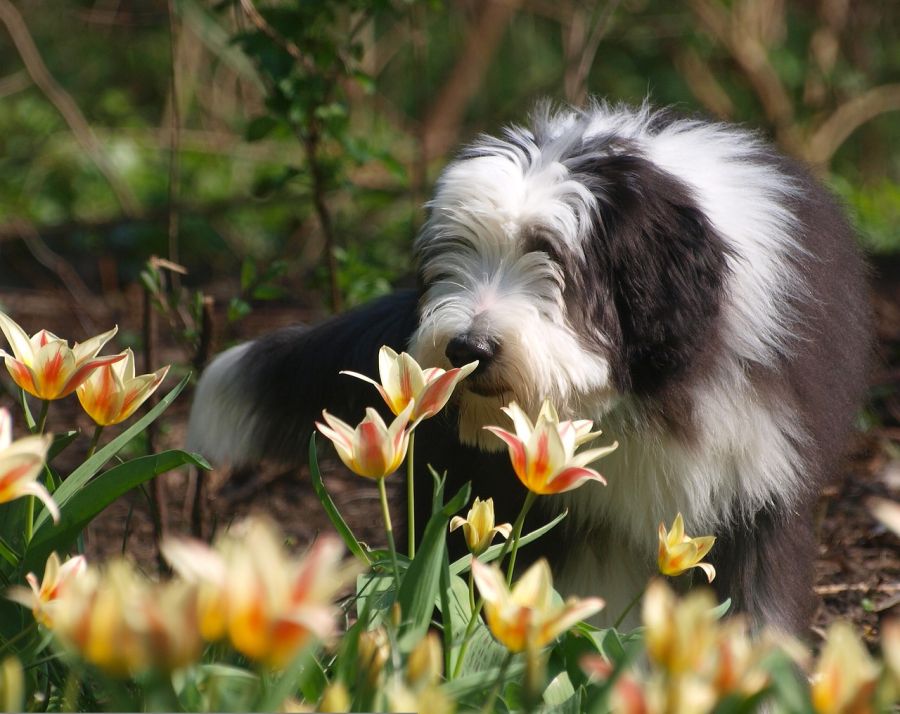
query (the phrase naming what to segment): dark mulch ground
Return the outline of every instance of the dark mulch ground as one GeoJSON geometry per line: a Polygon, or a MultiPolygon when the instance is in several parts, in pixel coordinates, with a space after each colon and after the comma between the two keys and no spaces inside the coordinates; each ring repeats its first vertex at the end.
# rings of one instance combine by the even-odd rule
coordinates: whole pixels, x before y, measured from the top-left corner
{"type": "MultiPolygon", "coordinates": [[[[855,437],[841,480],[825,491],[821,503],[820,538],[816,591],[820,601],[813,628],[817,638],[834,618],[848,618],[860,626],[871,643],[877,640],[878,622],[890,612],[900,612],[900,541],[872,518],[865,503],[872,495],[900,500],[900,265],[884,263],[876,272],[874,303],[879,329],[879,362],[874,374],[869,410],[872,426],[855,437]]],[[[167,474],[163,479],[165,523],[170,531],[188,533],[199,525],[206,536],[249,511],[272,515],[301,546],[330,526],[311,488],[307,474],[262,467],[252,480],[230,482],[224,474],[213,474],[200,501],[194,501],[196,475],[184,471],[167,474]]],[[[111,323],[118,323],[124,336],[141,334],[141,296],[137,290],[98,296],[55,288],[0,292],[0,306],[31,333],[43,327],[73,339],[106,330],[111,323]]],[[[125,549],[152,569],[155,557],[154,530],[147,499],[134,492],[108,508],[89,529],[86,543],[90,555],[99,558],[125,549]]],[[[323,464],[329,489],[344,515],[362,539],[378,545],[382,537],[376,488],[332,464],[323,464]]],[[[257,308],[241,327],[239,336],[252,336],[310,316],[298,306],[268,305],[257,308]]],[[[184,395],[168,412],[156,437],[158,447],[181,447],[190,395],[184,395]]],[[[73,399],[53,405],[49,428],[72,428],[73,423],[89,434],[92,426],[73,399]]],[[[185,361],[185,354],[166,337],[165,325],[160,326],[155,365],[185,361]]],[[[87,439],[70,449],[75,464],[86,446],[87,439]]],[[[0,403],[15,408],[8,394],[0,396],[0,403]]],[[[389,490],[396,504],[402,495],[389,490]]],[[[170,377],[166,385],[174,386],[176,380],[170,377]]]]}

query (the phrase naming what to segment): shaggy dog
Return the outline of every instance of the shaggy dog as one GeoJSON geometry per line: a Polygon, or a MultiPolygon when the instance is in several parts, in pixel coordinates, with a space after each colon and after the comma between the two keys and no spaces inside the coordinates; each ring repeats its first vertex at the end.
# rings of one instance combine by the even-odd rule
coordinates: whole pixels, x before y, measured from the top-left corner
{"type": "MultiPolygon", "coordinates": [[[[593,483],[561,496],[540,498],[529,520],[534,526],[567,507],[570,516],[555,531],[524,549],[523,557],[547,556],[562,593],[602,594],[614,619],[655,570],[658,524],[683,512],[689,533],[719,537],[709,559],[719,572],[713,586],[756,622],[798,631],[809,621],[814,556],[813,507],[820,488],[836,467],[864,387],[870,330],[864,271],[850,228],[835,201],[804,169],[741,128],[598,103],[585,110],[538,110],[528,127],[514,127],[471,144],[443,171],[429,205],[430,215],[415,244],[419,289],[398,292],[312,328],[289,328],[226,351],[211,365],[198,386],[188,442],[217,463],[246,464],[265,456],[295,463],[304,459],[309,432],[324,407],[355,424],[365,407],[380,401],[371,386],[337,373],[349,369],[375,376],[379,346],[410,351],[422,364],[448,367],[479,359],[479,369],[462,383],[452,407],[419,427],[416,462],[449,473],[448,491],[470,480],[476,496],[495,498],[498,522],[514,520],[524,497],[501,441],[481,427],[510,424],[500,408],[515,400],[533,416],[548,398],[565,418],[593,418],[621,447],[597,465],[609,481],[606,487],[593,483]]],[[[431,489],[419,488],[422,524],[431,489]]]]}

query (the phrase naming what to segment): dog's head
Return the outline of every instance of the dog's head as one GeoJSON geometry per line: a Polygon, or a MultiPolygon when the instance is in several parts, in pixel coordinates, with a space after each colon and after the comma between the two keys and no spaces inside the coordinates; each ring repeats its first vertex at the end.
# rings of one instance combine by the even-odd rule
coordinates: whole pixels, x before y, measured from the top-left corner
{"type": "Polygon", "coordinates": [[[564,415],[599,416],[624,394],[651,398],[687,372],[710,338],[720,307],[726,268],[726,248],[683,184],[648,159],[636,138],[598,129],[589,116],[543,114],[530,129],[510,128],[499,138],[482,137],[444,170],[430,206],[430,217],[415,245],[422,291],[419,326],[410,348],[422,363],[458,366],[476,359],[481,364],[460,390],[460,434],[463,441],[490,448],[503,447],[482,433],[483,424],[505,422],[498,409],[514,399],[534,414],[544,399],[550,399],[564,415]]]}

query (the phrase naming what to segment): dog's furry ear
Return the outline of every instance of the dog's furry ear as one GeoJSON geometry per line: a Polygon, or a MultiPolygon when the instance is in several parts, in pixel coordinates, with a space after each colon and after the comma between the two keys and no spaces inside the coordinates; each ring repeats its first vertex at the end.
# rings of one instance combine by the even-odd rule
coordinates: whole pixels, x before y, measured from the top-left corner
{"type": "Polygon", "coordinates": [[[728,268],[728,248],[693,199],[687,186],[635,152],[603,152],[583,156],[574,162],[580,180],[584,181],[599,200],[594,234],[587,247],[587,255],[603,272],[608,294],[615,306],[624,363],[619,371],[620,388],[642,395],[651,395],[684,372],[713,339],[728,268]]]}

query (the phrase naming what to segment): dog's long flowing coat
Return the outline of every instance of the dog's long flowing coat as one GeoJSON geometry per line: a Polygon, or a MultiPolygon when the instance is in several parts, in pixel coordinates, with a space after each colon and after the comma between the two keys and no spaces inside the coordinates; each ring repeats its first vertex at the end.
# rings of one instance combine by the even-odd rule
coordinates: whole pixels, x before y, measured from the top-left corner
{"type": "Polygon", "coordinates": [[[475,494],[496,499],[498,519],[513,520],[524,496],[498,440],[481,426],[509,423],[499,409],[514,399],[532,414],[549,398],[564,417],[593,417],[621,448],[598,465],[610,485],[591,484],[560,497],[538,499],[534,523],[565,507],[571,511],[563,526],[522,553],[549,556],[562,591],[603,595],[614,618],[655,569],[656,526],[682,512],[690,532],[718,535],[711,559],[719,572],[714,586],[757,621],[797,630],[808,619],[814,547],[811,510],[819,488],[834,469],[863,389],[869,326],[863,271],[851,231],[835,202],[804,170],[742,129],[598,103],[586,111],[538,112],[529,128],[515,127],[471,145],[443,171],[415,249],[420,290],[395,293],[316,327],[283,330],[226,352],[211,365],[199,386],[188,439],[216,462],[247,463],[262,457],[301,461],[313,421],[324,407],[355,423],[378,398],[371,386],[338,374],[343,368],[374,374],[380,345],[411,351],[423,364],[446,366],[480,359],[479,370],[464,382],[455,406],[420,426],[417,461],[448,472],[453,485],[472,480],[475,494]]]}

